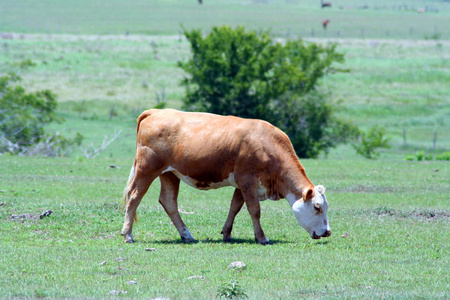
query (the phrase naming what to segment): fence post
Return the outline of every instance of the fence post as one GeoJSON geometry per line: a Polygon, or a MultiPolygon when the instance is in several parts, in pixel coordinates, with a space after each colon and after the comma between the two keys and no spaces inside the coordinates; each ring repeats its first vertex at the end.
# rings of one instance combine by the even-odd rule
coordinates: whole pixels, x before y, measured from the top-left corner
{"type": "Polygon", "coordinates": [[[432,149],[435,150],[437,145],[437,133],[435,130],[434,135],[433,141],[433,145],[432,149]]]}
{"type": "Polygon", "coordinates": [[[406,145],[407,144],[406,135],[406,131],[407,130],[403,129],[403,145],[406,145]]]}

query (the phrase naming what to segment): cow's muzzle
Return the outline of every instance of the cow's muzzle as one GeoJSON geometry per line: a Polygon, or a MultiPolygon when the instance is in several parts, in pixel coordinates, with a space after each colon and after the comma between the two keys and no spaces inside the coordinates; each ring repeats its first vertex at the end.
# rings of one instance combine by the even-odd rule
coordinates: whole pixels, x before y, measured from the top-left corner
{"type": "Polygon", "coordinates": [[[315,231],[313,232],[312,237],[314,239],[320,239],[322,237],[327,237],[331,236],[331,232],[330,230],[326,230],[321,236],[317,235],[315,231]]]}

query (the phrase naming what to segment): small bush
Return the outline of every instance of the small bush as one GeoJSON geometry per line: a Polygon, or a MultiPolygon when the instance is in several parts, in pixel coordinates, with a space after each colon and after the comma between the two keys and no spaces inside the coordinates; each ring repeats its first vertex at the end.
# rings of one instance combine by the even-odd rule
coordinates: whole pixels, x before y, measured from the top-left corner
{"type": "Polygon", "coordinates": [[[357,153],[369,159],[375,158],[379,156],[379,154],[376,150],[380,148],[390,148],[389,139],[385,137],[386,132],[385,128],[377,126],[372,127],[367,133],[361,132],[361,140],[359,144],[353,144],[353,148],[355,149],[357,153]]]}
{"type": "Polygon", "coordinates": [[[22,70],[33,65],[31,61],[27,60],[19,64],[20,69],[16,74],[12,73],[8,75],[0,77],[0,153],[8,153],[22,155],[34,155],[57,156],[62,155],[69,146],[81,144],[83,137],[79,134],[72,140],[66,138],[58,134],[52,135],[48,135],[45,131],[45,126],[52,122],[62,122],[62,119],[56,117],[56,112],[57,102],[56,97],[51,91],[46,90],[29,93],[21,86],[17,82],[21,80],[19,75],[22,70]]]}
{"type": "Polygon", "coordinates": [[[419,151],[421,152],[417,152],[414,154],[414,158],[418,161],[427,160],[431,160],[433,159],[432,155],[427,154],[426,155],[424,151],[419,151]]]}
{"type": "Polygon", "coordinates": [[[243,289],[236,280],[233,280],[229,283],[222,284],[218,289],[217,296],[218,297],[220,298],[231,299],[248,298],[243,289]]]}
{"type": "MultiPolygon", "coordinates": [[[[429,160],[433,160],[433,156],[431,154],[427,154],[423,151],[419,151],[414,154],[410,154],[405,156],[405,160],[412,161],[416,160],[418,161],[429,160]]],[[[436,155],[436,160],[444,160],[449,161],[450,159],[450,152],[444,152],[444,153],[436,155]]]]}
{"type": "Polygon", "coordinates": [[[414,156],[409,154],[410,155],[406,155],[405,158],[405,160],[409,161],[413,161],[414,160],[414,156]]]}
{"type": "Polygon", "coordinates": [[[441,154],[440,154],[436,156],[436,160],[441,160],[450,161],[450,152],[446,152],[441,154]]]}

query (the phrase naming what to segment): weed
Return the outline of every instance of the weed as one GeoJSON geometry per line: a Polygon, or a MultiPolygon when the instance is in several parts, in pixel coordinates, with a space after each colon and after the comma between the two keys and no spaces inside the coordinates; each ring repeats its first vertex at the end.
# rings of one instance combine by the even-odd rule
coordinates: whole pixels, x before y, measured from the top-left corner
{"type": "Polygon", "coordinates": [[[44,298],[48,297],[48,295],[45,290],[40,289],[36,289],[35,292],[35,297],[38,298],[44,298]]]}
{"type": "Polygon", "coordinates": [[[355,149],[357,153],[369,159],[375,158],[375,157],[379,156],[379,152],[376,151],[376,149],[381,148],[390,148],[389,139],[385,137],[386,132],[385,128],[377,126],[372,127],[367,133],[361,132],[361,140],[360,144],[353,144],[353,148],[355,149]]]}
{"type": "Polygon", "coordinates": [[[405,160],[409,161],[413,161],[414,160],[414,156],[412,155],[406,155],[405,158],[405,160]]]}
{"type": "Polygon", "coordinates": [[[228,283],[225,283],[221,285],[218,289],[217,293],[217,297],[221,298],[230,299],[248,298],[248,297],[245,293],[244,289],[239,285],[238,281],[234,280],[233,280],[228,283]]]}
{"type": "Polygon", "coordinates": [[[416,152],[412,157],[414,157],[412,158],[418,161],[420,161],[424,160],[425,155],[423,151],[418,151],[420,152],[416,152]]]}
{"type": "Polygon", "coordinates": [[[436,160],[442,160],[449,161],[450,159],[450,152],[444,152],[446,153],[439,154],[436,156],[436,160]]]}
{"type": "MultiPolygon", "coordinates": [[[[409,154],[405,156],[405,160],[410,161],[415,161],[413,160],[422,161],[424,160],[429,161],[433,160],[433,156],[431,154],[427,154],[423,151],[419,151],[414,154],[413,155],[409,154]]],[[[444,152],[444,153],[436,155],[436,160],[443,160],[447,161],[450,160],[450,152],[444,152]]]]}

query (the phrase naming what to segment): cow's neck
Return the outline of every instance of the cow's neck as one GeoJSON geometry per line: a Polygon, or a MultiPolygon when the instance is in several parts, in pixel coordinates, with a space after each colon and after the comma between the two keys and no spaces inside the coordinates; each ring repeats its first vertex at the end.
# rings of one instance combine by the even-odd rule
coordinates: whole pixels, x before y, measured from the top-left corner
{"type": "Polygon", "coordinates": [[[298,200],[302,198],[302,194],[305,189],[313,189],[314,186],[309,179],[306,174],[304,168],[298,160],[299,159],[294,159],[289,166],[285,168],[286,172],[283,175],[284,178],[281,181],[283,185],[282,189],[282,194],[284,198],[288,199],[289,203],[292,199],[298,200]]]}

